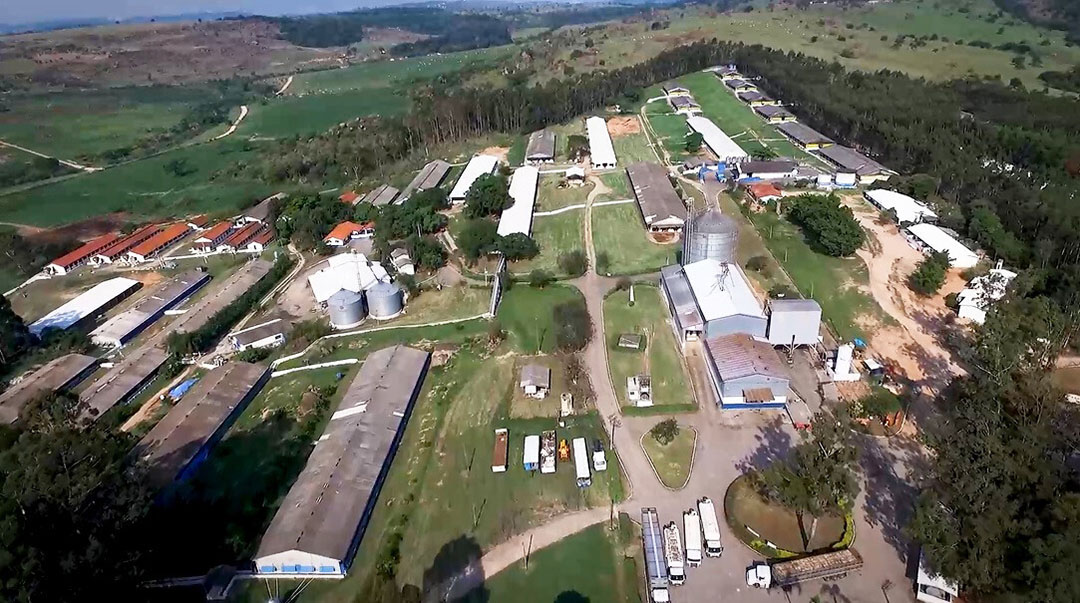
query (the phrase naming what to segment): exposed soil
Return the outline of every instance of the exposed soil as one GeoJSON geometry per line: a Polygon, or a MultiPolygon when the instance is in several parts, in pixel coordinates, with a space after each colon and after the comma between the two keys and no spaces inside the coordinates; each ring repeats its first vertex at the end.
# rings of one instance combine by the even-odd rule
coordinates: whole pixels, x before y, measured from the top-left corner
{"type": "Polygon", "coordinates": [[[479,153],[496,157],[502,162],[506,162],[509,149],[509,147],[492,146],[484,149],[479,153]]]}
{"type": "Polygon", "coordinates": [[[31,227],[20,227],[20,233],[31,238],[36,242],[68,241],[72,240],[85,241],[107,233],[119,231],[129,220],[129,214],[122,212],[115,213],[98,216],[50,230],[31,227]]]}
{"type": "Polygon", "coordinates": [[[607,122],[607,127],[609,132],[612,137],[616,137],[628,135],[637,134],[641,132],[641,124],[637,116],[621,116],[610,118],[607,122]]]}
{"type": "Polygon", "coordinates": [[[653,242],[657,244],[671,244],[679,241],[679,237],[678,233],[670,232],[658,232],[654,233],[648,233],[648,238],[653,242]]]}

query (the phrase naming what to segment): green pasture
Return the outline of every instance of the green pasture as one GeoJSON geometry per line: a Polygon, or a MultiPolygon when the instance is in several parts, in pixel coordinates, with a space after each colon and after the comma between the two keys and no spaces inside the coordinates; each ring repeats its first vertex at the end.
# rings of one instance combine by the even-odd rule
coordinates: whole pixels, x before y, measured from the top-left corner
{"type": "Polygon", "coordinates": [[[551,353],[555,351],[555,330],[553,318],[553,309],[556,305],[574,300],[583,300],[581,293],[573,287],[562,285],[554,285],[539,289],[522,284],[517,284],[504,294],[498,313],[498,320],[503,329],[508,332],[510,342],[515,349],[523,354],[551,353]]]}
{"type": "Polygon", "coordinates": [[[558,277],[568,276],[558,265],[559,255],[576,250],[584,251],[584,209],[577,209],[550,216],[534,217],[533,223],[532,236],[540,248],[540,254],[532,259],[511,264],[511,270],[518,275],[526,275],[535,269],[543,270],[558,277]]]}
{"type": "Polygon", "coordinates": [[[617,205],[597,207],[592,208],[592,226],[594,247],[597,251],[598,269],[603,269],[600,256],[605,253],[608,259],[607,272],[613,275],[632,275],[658,271],[663,266],[675,263],[680,249],[679,244],[658,245],[648,240],[636,203],[625,203],[617,205]]]}

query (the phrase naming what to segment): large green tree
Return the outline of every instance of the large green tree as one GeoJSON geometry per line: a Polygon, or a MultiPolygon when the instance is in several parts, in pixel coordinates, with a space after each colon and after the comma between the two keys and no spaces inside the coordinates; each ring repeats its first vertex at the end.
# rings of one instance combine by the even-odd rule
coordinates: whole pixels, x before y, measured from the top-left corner
{"type": "Polygon", "coordinates": [[[858,455],[852,436],[852,422],[845,409],[833,412],[825,411],[815,415],[812,431],[802,432],[803,441],[794,448],[789,456],[754,474],[754,482],[763,496],[792,510],[797,515],[804,546],[808,546],[815,534],[818,518],[829,513],[846,513],[851,511],[859,489],[855,473],[858,455]],[[810,519],[810,525],[806,526],[807,515],[810,519]]]}
{"type": "Polygon", "coordinates": [[[935,252],[925,257],[908,278],[909,287],[917,293],[924,296],[930,296],[936,293],[944,283],[950,263],[948,253],[935,252]]]}
{"type": "Polygon", "coordinates": [[[466,197],[464,214],[470,218],[480,218],[490,216],[496,216],[512,204],[512,200],[509,195],[507,178],[500,174],[485,174],[476,179],[468,190],[466,197]]]}
{"type": "Polygon", "coordinates": [[[0,295],[0,365],[4,365],[12,362],[34,345],[34,338],[20,316],[15,313],[6,297],[0,295]]]}
{"type": "Polygon", "coordinates": [[[840,205],[840,199],[835,195],[804,194],[797,197],[789,203],[789,218],[803,228],[813,246],[823,253],[833,256],[842,257],[852,255],[865,241],[865,233],[855,218],[851,209],[840,205]]]}

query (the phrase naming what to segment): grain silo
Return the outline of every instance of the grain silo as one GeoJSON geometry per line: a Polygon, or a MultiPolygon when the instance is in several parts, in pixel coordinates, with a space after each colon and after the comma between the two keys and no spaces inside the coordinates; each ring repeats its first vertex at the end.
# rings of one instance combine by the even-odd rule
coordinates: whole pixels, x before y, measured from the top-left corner
{"type": "Polygon", "coordinates": [[[403,312],[404,302],[404,292],[396,282],[379,282],[366,291],[368,310],[372,318],[379,320],[392,318],[403,312]]]}
{"type": "Polygon", "coordinates": [[[343,289],[329,297],[327,301],[330,323],[336,329],[352,328],[362,322],[366,316],[364,298],[360,293],[343,289]]]}
{"type": "Polygon", "coordinates": [[[735,263],[738,237],[738,224],[731,218],[715,210],[706,210],[692,217],[685,227],[682,263],[685,265],[705,259],[711,259],[726,263],[735,263]]]}

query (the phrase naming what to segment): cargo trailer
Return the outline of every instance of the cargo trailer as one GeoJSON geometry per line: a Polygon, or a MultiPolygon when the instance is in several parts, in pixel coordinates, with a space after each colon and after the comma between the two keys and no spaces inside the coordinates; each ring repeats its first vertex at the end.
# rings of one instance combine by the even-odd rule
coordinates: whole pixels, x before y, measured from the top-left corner
{"type": "Polygon", "coordinates": [[[494,445],[492,457],[492,472],[497,473],[505,472],[507,470],[508,454],[508,430],[505,428],[499,428],[494,430],[494,445]]]}

